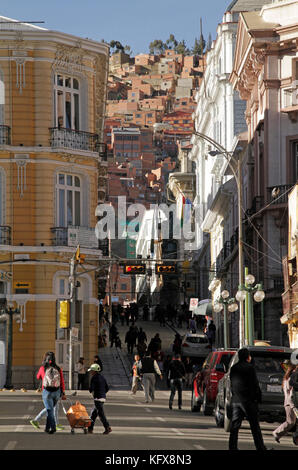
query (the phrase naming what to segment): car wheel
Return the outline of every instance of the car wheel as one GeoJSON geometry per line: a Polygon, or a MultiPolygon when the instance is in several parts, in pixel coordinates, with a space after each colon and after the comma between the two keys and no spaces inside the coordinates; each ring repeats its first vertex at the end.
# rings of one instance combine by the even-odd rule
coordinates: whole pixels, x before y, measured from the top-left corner
{"type": "Polygon", "coordinates": [[[191,406],[191,411],[194,412],[199,412],[201,407],[201,404],[196,401],[195,398],[194,391],[192,391],[191,406]]]}
{"type": "Polygon", "coordinates": [[[214,415],[215,413],[215,420],[217,427],[222,428],[224,427],[224,416],[221,410],[219,404],[219,400],[217,396],[216,400],[215,405],[214,415]]]}
{"type": "Polygon", "coordinates": [[[228,416],[228,408],[227,404],[225,404],[224,417],[224,429],[226,432],[230,432],[231,425],[231,421],[229,417],[228,416]]]}
{"type": "Polygon", "coordinates": [[[203,396],[202,411],[205,416],[209,416],[212,415],[213,407],[212,407],[208,404],[207,393],[205,388],[203,396]]]}

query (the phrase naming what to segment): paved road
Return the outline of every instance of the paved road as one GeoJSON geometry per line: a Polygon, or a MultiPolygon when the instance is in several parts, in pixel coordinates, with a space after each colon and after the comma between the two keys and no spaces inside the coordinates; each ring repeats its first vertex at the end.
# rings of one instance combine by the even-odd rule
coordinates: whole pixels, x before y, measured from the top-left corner
{"type": "MultiPolygon", "coordinates": [[[[184,391],[183,410],[178,410],[176,401],[172,412],[168,407],[169,391],[157,391],[154,403],[145,404],[143,392],[138,392],[136,396],[131,396],[127,390],[111,390],[108,395],[108,399],[105,405],[105,410],[113,431],[107,436],[102,435],[103,428],[99,420],[95,426],[93,435],[85,435],[81,429],[76,430],[74,436],[70,432],[70,428],[61,407],[60,410],[60,422],[65,428],[53,435],[43,433],[43,422],[40,430],[36,430],[30,425],[29,421],[42,407],[40,394],[30,391],[24,393],[20,392],[0,392],[0,450],[107,450],[171,450],[175,451],[216,450],[228,450],[228,434],[222,429],[217,428],[213,417],[206,417],[199,413],[191,413],[190,408],[190,391],[184,391]]],[[[286,450],[298,450],[293,445],[290,437],[285,437],[278,446],[272,438],[272,431],[276,425],[262,423],[262,429],[266,445],[271,448],[286,450]]],[[[247,422],[240,431],[239,446],[241,450],[255,450],[247,422]]],[[[92,399],[89,393],[81,390],[78,394],[78,399],[84,404],[89,413],[92,407],[92,399]]]]}

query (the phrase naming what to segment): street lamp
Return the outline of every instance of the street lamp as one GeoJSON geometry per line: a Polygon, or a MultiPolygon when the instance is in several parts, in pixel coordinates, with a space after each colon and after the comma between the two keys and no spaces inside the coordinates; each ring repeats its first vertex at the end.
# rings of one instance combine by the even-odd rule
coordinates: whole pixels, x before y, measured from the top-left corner
{"type": "MultiPolygon", "coordinates": [[[[218,155],[220,154],[224,156],[228,164],[231,169],[235,179],[237,185],[238,203],[238,223],[239,227],[238,234],[238,252],[239,274],[239,285],[243,285],[244,272],[243,259],[243,240],[242,217],[242,190],[241,167],[241,162],[240,157],[237,161],[233,156],[233,152],[229,152],[221,145],[208,136],[199,132],[194,132],[194,135],[206,141],[212,145],[218,150],[214,151],[210,151],[209,154],[212,156],[218,155]],[[234,166],[230,163],[233,162],[234,166]]],[[[243,300],[239,300],[239,346],[240,348],[244,346],[244,307],[243,300]]],[[[242,151],[242,147],[238,147],[237,151],[242,151]]]]}
{"type": "Polygon", "coordinates": [[[11,307],[7,307],[0,310],[0,317],[3,317],[8,323],[8,332],[7,355],[7,359],[6,378],[6,382],[4,386],[7,389],[13,389],[12,380],[12,362],[13,340],[13,315],[20,315],[20,311],[18,308],[14,309],[11,307]]]}
{"type": "Polygon", "coordinates": [[[265,299],[265,294],[260,283],[253,286],[255,282],[255,277],[252,275],[247,273],[245,276],[245,285],[240,285],[236,294],[236,300],[241,301],[247,299],[247,339],[249,345],[253,345],[254,341],[254,317],[252,295],[256,302],[261,302],[265,299]]]}
{"type": "Polygon", "coordinates": [[[215,312],[219,313],[220,311],[224,310],[224,348],[227,349],[230,347],[229,331],[228,322],[228,311],[231,312],[235,312],[238,308],[238,306],[234,298],[229,298],[230,296],[229,292],[227,290],[223,290],[219,299],[215,302],[214,307],[213,307],[215,312]]]}

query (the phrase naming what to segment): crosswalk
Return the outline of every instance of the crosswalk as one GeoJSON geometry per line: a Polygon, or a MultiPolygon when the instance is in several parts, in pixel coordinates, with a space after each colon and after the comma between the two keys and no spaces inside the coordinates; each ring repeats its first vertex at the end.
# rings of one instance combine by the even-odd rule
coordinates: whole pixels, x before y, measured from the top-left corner
{"type": "MultiPolygon", "coordinates": [[[[106,415],[112,428],[112,432],[109,436],[109,443],[123,449],[126,441],[128,446],[138,441],[138,446],[145,449],[160,445],[162,449],[169,445],[173,448],[179,449],[206,450],[227,450],[229,435],[221,428],[216,428],[214,416],[204,416],[200,413],[191,413],[190,408],[190,392],[185,390],[182,410],[177,410],[175,401],[173,410],[169,410],[168,405],[169,391],[157,391],[154,403],[145,404],[144,394],[139,391],[135,397],[123,390],[119,391],[114,390],[109,393],[105,407],[106,415]]],[[[43,445],[47,438],[43,431],[43,422],[39,430],[33,429],[29,421],[42,408],[41,397],[30,397],[17,396],[17,405],[22,411],[21,415],[16,414],[12,416],[10,411],[0,413],[0,450],[9,450],[18,449],[21,442],[26,441],[26,434],[31,441],[34,435],[36,439],[36,445],[43,445]]],[[[287,436],[282,439],[280,444],[275,443],[272,434],[275,424],[261,423],[265,445],[269,448],[298,450],[293,445],[291,436],[287,436]]],[[[239,434],[239,447],[248,450],[254,450],[254,445],[248,423],[244,422],[239,434]]],[[[70,428],[65,413],[59,413],[59,420],[64,429],[56,433],[55,439],[61,443],[70,437],[70,428]]],[[[83,402],[89,413],[93,404],[92,397],[86,393],[73,398],[83,402]]],[[[6,411],[8,402],[13,400],[10,396],[0,396],[0,404],[6,411]]],[[[94,435],[102,434],[103,429],[99,420],[94,429],[94,435]]],[[[76,430],[76,434],[83,434],[81,430],[76,430]]],[[[74,445],[70,440],[68,446],[74,445]]]]}

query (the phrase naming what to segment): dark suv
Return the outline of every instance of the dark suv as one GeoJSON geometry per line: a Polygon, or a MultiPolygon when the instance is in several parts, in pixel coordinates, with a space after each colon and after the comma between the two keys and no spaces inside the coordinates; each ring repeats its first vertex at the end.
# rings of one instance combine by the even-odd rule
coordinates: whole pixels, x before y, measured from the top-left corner
{"type": "Polygon", "coordinates": [[[193,378],[192,388],[191,411],[200,411],[201,407],[204,415],[211,415],[213,410],[215,401],[217,394],[217,388],[218,382],[224,375],[228,368],[230,360],[236,352],[236,350],[227,350],[219,349],[210,353],[203,364],[201,369],[193,378]]]}
{"type": "MultiPolygon", "coordinates": [[[[262,401],[259,405],[260,420],[268,422],[281,422],[285,420],[284,399],[282,388],[282,382],[284,374],[282,364],[286,359],[290,359],[291,354],[293,350],[287,347],[273,346],[246,346],[252,358],[252,363],[255,367],[259,383],[262,393],[262,401]]],[[[230,372],[231,368],[238,360],[238,354],[236,353],[230,362],[228,371],[218,383],[218,391],[215,403],[215,408],[214,413],[217,426],[222,427],[228,432],[230,429],[230,419],[227,417],[230,416],[231,395],[230,372]]]]}

